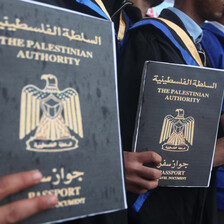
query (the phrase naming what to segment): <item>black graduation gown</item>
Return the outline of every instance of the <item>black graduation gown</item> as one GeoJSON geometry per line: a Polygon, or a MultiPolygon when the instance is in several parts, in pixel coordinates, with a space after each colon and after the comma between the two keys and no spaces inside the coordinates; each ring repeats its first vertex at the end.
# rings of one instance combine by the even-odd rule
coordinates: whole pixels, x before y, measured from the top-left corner
{"type": "MultiPolygon", "coordinates": [[[[103,18],[103,17],[99,15],[96,11],[85,5],[79,3],[74,0],[31,0],[33,1],[40,2],[53,5],[59,7],[67,9],[76,11],[90,15],[97,17],[103,18]]],[[[129,19],[130,19],[131,23],[134,23],[140,20],[142,16],[141,15],[141,11],[137,8],[131,5],[126,4],[123,8],[129,19]]],[[[112,16],[125,2],[126,1],[118,0],[109,0],[111,1],[106,0],[102,0],[102,1],[110,16],[112,16]]],[[[114,22],[115,26],[115,31],[118,32],[119,25],[119,21],[120,17],[118,12],[116,15],[117,16],[113,16],[112,21],[114,22]]],[[[92,0],[92,3],[96,1],[92,0]]]]}
{"type": "MultiPolygon", "coordinates": [[[[123,149],[127,151],[131,151],[133,134],[134,130],[136,113],[142,73],[143,65],[146,60],[150,60],[168,62],[172,63],[185,64],[185,62],[181,55],[172,42],[158,29],[150,25],[146,26],[140,27],[130,31],[128,40],[125,51],[123,55],[119,70],[119,94],[120,116],[122,140],[123,149]]],[[[129,223],[142,224],[162,224],[166,223],[179,224],[217,224],[216,215],[215,176],[214,174],[209,188],[173,188],[159,187],[152,192],[144,203],[138,214],[133,217],[129,216],[129,223]]],[[[169,10],[165,9],[161,14],[161,17],[165,18],[175,23],[181,27],[186,31],[185,27],[179,18],[169,10]]],[[[128,193],[128,204],[130,208],[138,197],[138,195],[132,193],[128,193]]]]}

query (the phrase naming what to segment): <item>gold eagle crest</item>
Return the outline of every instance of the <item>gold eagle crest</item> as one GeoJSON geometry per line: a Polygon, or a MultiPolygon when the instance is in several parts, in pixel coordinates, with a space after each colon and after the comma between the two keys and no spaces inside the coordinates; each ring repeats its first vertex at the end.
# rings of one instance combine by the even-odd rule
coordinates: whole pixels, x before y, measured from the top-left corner
{"type": "Polygon", "coordinates": [[[184,118],[184,110],[182,109],[176,109],[177,115],[178,116],[174,117],[172,115],[168,115],[164,118],[160,139],[159,144],[163,143],[162,148],[163,150],[170,151],[181,152],[188,151],[189,149],[189,145],[193,145],[194,131],[194,122],[195,124],[194,118],[190,116],[191,117],[184,118]]]}
{"type": "Polygon", "coordinates": [[[27,150],[35,151],[54,152],[71,150],[77,148],[78,148],[78,140],[76,136],[83,138],[83,131],[82,120],[79,97],[77,91],[71,88],[68,88],[62,91],[58,90],[58,81],[55,75],[49,74],[43,74],[40,78],[46,81],[46,85],[44,89],[40,89],[33,85],[28,85],[23,88],[21,95],[20,129],[19,138],[22,139],[29,135],[34,134],[26,142],[27,150]]]}

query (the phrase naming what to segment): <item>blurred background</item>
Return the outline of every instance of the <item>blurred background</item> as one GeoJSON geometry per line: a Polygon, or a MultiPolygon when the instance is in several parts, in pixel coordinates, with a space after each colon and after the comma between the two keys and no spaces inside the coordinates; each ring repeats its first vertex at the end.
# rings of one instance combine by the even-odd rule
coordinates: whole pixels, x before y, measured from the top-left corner
{"type": "Polygon", "coordinates": [[[159,5],[155,7],[151,8],[148,9],[147,14],[149,17],[158,17],[158,16],[162,10],[163,9],[168,7],[172,7],[174,4],[174,0],[165,0],[164,2],[159,5]]]}

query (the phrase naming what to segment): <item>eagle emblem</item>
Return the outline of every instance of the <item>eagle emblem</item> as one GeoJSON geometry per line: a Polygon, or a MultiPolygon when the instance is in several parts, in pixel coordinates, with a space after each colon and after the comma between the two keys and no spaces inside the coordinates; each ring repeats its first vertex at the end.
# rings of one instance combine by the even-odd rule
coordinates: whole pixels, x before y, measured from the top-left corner
{"type": "Polygon", "coordinates": [[[159,144],[162,144],[162,149],[168,151],[182,152],[190,150],[189,149],[189,145],[193,145],[194,129],[194,122],[195,124],[194,118],[190,116],[191,117],[184,118],[184,110],[182,109],[176,109],[177,115],[178,116],[174,117],[172,115],[168,115],[164,118],[159,144]]]}
{"type": "Polygon", "coordinates": [[[40,78],[46,81],[46,85],[44,89],[40,89],[33,85],[28,85],[23,88],[21,95],[20,127],[19,139],[24,139],[27,135],[29,138],[26,142],[26,149],[31,151],[54,152],[71,150],[78,148],[79,138],[83,138],[83,131],[81,111],[79,97],[77,91],[71,88],[68,88],[62,91],[58,90],[58,81],[55,75],[49,74],[43,74],[40,78]]]}

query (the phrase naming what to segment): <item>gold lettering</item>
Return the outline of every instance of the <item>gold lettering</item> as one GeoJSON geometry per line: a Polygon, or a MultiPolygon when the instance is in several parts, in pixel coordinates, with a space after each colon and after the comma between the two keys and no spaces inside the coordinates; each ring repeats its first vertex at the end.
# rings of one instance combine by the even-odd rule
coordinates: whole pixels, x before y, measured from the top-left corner
{"type": "Polygon", "coordinates": [[[78,59],[74,58],[74,59],[76,66],[79,66],[80,60],[81,59],[78,59]]]}
{"type": "Polygon", "coordinates": [[[31,48],[34,44],[34,41],[30,40],[27,40],[26,45],[27,48],[31,48]]]}
{"type": "Polygon", "coordinates": [[[171,95],[167,95],[165,98],[165,100],[174,101],[191,102],[189,103],[198,103],[200,102],[200,98],[189,97],[175,96],[171,95]]]}
{"type": "Polygon", "coordinates": [[[168,170],[163,170],[162,173],[162,175],[181,175],[179,176],[183,175],[181,176],[185,175],[185,172],[187,171],[182,171],[168,170]]]}
{"type": "Polygon", "coordinates": [[[170,94],[168,93],[170,93],[170,89],[158,88],[157,87],[158,93],[170,94]]]}
{"type": "Polygon", "coordinates": [[[33,40],[27,40],[26,43],[26,47],[29,48],[45,51],[55,52],[65,54],[72,55],[80,57],[89,58],[93,58],[93,52],[89,51],[86,51],[74,48],[59,45],[51,44],[53,43],[48,43],[40,42],[42,43],[31,41],[33,40]]]}
{"type": "Polygon", "coordinates": [[[6,45],[6,43],[7,37],[3,36],[0,37],[1,43],[0,41],[1,45],[6,45]]]}
{"type": "Polygon", "coordinates": [[[28,198],[34,198],[36,194],[34,193],[36,192],[29,192],[28,194],[28,198]]]}
{"type": "Polygon", "coordinates": [[[186,177],[179,177],[173,176],[175,177],[169,176],[168,179],[173,180],[186,180],[188,178],[186,177]]]}
{"type": "Polygon", "coordinates": [[[67,188],[57,189],[46,190],[35,192],[29,192],[28,194],[28,198],[31,198],[42,195],[50,195],[48,194],[52,195],[53,194],[59,197],[59,196],[63,198],[67,197],[76,196],[80,195],[81,187],[79,186],[75,186],[77,187],[71,187],[67,188]]]}
{"type": "Polygon", "coordinates": [[[17,58],[32,60],[41,61],[45,61],[55,63],[67,64],[79,66],[80,64],[81,59],[70,57],[58,55],[43,53],[31,51],[24,51],[20,50],[17,55],[17,58]]]}
{"type": "Polygon", "coordinates": [[[17,47],[23,47],[25,46],[24,41],[23,39],[17,38],[13,38],[2,36],[0,38],[1,43],[0,41],[1,45],[5,45],[17,47]]]}
{"type": "Polygon", "coordinates": [[[84,197],[82,198],[71,199],[60,201],[58,201],[58,203],[56,207],[63,207],[77,205],[81,204],[85,204],[85,199],[84,197]]]}
{"type": "Polygon", "coordinates": [[[25,59],[25,56],[22,50],[20,50],[17,55],[17,58],[20,58],[25,59]]]}

